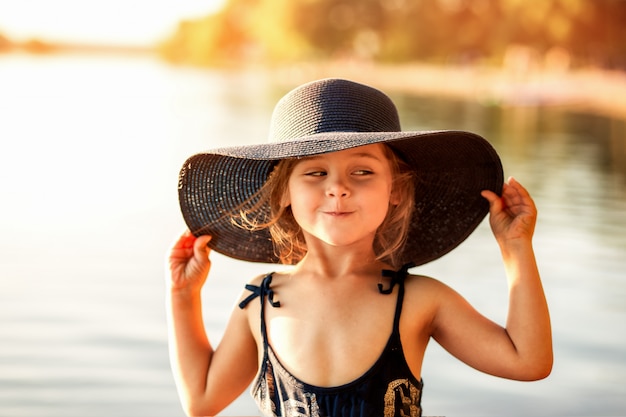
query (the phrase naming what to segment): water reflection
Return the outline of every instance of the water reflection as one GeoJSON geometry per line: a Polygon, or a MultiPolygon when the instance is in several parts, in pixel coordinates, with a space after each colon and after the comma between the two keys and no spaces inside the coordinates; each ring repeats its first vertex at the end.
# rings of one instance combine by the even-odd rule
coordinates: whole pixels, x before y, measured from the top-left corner
{"type": "Polygon", "coordinates": [[[592,234],[600,236],[624,247],[626,215],[623,204],[626,197],[626,121],[585,114],[566,112],[557,108],[519,107],[495,107],[472,103],[401,96],[397,97],[405,129],[461,129],[474,131],[488,137],[502,157],[506,175],[515,175],[528,186],[543,205],[561,209],[554,221],[576,220],[572,227],[593,227],[592,234]]]}
{"type": "MultiPolygon", "coordinates": [[[[113,59],[109,57],[5,57],[0,57],[0,80],[2,205],[0,247],[0,415],[42,416],[123,415],[182,416],[168,364],[163,307],[162,257],[171,239],[182,227],[175,194],[178,168],[192,152],[226,144],[258,142],[266,137],[271,109],[286,88],[266,84],[262,75],[210,72],[168,67],[149,59],[113,59]]],[[[553,107],[498,107],[483,103],[416,97],[394,93],[405,129],[469,129],[489,138],[502,156],[506,175],[514,175],[532,191],[540,211],[535,244],[552,312],[556,354],[555,370],[547,380],[531,384],[505,381],[477,373],[432,345],[427,352],[425,406],[426,415],[618,415],[626,409],[626,393],[622,381],[626,375],[626,337],[621,329],[626,318],[626,162],[626,126],[624,121],[562,111],[553,107]]],[[[497,251],[487,225],[483,223],[471,238],[451,254],[423,268],[423,272],[440,278],[459,290],[482,311],[500,322],[506,314],[506,288],[497,251]]],[[[248,277],[267,271],[267,266],[243,265],[218,256],[205,298],[207,327],[213,338],[218,338],[241,285],[248,277]]],[[[256,415],[247,393],[229,410],[230,415],[256,415]]]]}

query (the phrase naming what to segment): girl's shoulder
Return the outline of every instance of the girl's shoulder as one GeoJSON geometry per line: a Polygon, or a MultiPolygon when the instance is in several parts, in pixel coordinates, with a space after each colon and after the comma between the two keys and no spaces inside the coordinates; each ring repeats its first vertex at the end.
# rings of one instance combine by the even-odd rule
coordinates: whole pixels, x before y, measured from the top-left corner
{"type": "Polygon", "coordinates": [[[252,278],[247,281],[246,286],[261,286],[264,280],[269,276],[273,276],[274,272],[269,272],[271,273],[265,273],[254,276],[252,278]]]}
{"type": "Polygon", "coordinates": [[[258,287],[262,285],[264,281],[267,281],[268,285],[272,287],[279,284],[280,282],[285,280],[289,275],[286,271],[270,271],[254,276],[246,282],[245,286],[254,286],[258,287]]]}
{"type": "Polygon", "coordinates": [[[424,275],[420,275],[408,274],[405,280],[405,289],[406,297],[412,299],[429,300],[433,302],[440,300],[446,297],[452,296],[455,292],[452,288],[438,279],[424,275]]]}
{"type": "Polygon", "coordinates": [[[445,286],[445,284],[437,279],[429,276],[418,274],[407,274],[405,281],[405,288],[410,289],[414,288],[427,289],[435,289],[441,286],[445,286]]]}
{"type": "Polygon", "coordinates": [[[416,315],[421,314],[432,318],[433,322],[442,312],[449,311],[461,311],[458,309],[464,309],[468,304],[464,297],[457,291],[440,280],[431,277],[419,275],[408,275],[405,281],[405,296],[403,304],[409,315],[416,315]]]}

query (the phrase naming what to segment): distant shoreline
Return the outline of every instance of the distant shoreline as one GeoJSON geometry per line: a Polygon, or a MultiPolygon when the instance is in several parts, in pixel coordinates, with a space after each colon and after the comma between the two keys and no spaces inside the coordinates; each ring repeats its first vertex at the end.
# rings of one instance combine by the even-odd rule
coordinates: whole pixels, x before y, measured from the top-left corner
{"type": "MultiPolygon", "coordinates": [[[[592,68],[567,70],[563,69],[552,70],[507,68],[472,66],[445,66],[422,63],[400,64],[383,64],[346,60],[327,62],[307,62],[275,67],[260,65],[205,68],[226,71],[260,72],[273,83],[290,87],[316,79],[331,77],[342,77],[376,86],[389,92],[394,91],[406,92],[426,96],[444,97],[501,106],[556,107],[570,111],[600,115],[626,121],[626,72],[592,68]]],[[[151,55],[160,59],[155,49],[138,47],[100,46],[73,44],[48,46],[44,44],[44,48],[36,52],[27,48],[10,48],[0,49],[0,56],[14,54],[30,54],[43,56],[61,54],[93,54],[129,56],[151,55]]]]}
{"type": "Polygon", "coordinates": [[[322,64],[303,64],[273,69],[270,77],[276,82],[282,84],[298,84],[315,79],[330,77],[341,77],[372,84],[387,91],[402,91],[428,96],[438,96],[504,106],[558,107],[566,110],[594,114],[626,120],[626,72],[591,69],[580,69],[564,71],[533,71],[523,72],[498,68],[470,66],[462,67],[449,67],[418,63],[394,65],[353,63],[349,62],[335,62],[322,64]]]}

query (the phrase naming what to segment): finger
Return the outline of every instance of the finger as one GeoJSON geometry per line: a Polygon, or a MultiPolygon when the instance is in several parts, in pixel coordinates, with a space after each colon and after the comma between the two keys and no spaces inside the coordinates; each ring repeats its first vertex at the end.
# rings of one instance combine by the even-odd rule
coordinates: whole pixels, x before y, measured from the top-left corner
{"type": "Polygon", "coordinates": [[[500,209],[502,204],[501,197],[492,191],[488,190],[484,190],[481,192],[481,196],[485,198],[489,203],[491,211],[498,210],[500,209]]]}
{"type": "Polygon", "coordinates": [[[502,197],[503,201],[506,206],[510,206],[515,204],[515,201],[520,200],[520,194],[516,186],[511,183],[503,183],[502,197]]]}
{"type": "Polygon", "coordinates": [[[211,236],[209,235],[202,235],[195,239],[195,240],[193,244],[194,252],[198,255],[204,257],[205,257],[209,254],[210,250],[208,246],[209,241],[211,240],[211,236]]]}
{"type": "Polygon", "coordinates": [[[168,260],[170,264],[186,263],[190,258],[194,256],[194,249],[197,239],[189,230],[185,230],[177,239],[172,245],[169,252],[168,260]]]}
{"type": "Polygon", "coordinates": [[[524,186],[515,179],[512,176],[509,180],[510,185],[509,189],[515,192],[510,194],[511,204],[527,206],[534,209],[535,207],[534,201],[530,194],[524,186]]]}
{"type": "Polygon", "coordinates": [[[526,198],[530,198],[530,195],[526,188],[519,182],[513,177],[510,177],[508,181],[509,185],[515,189],[519,194],[526,198]]]}
{"type": "Polygon", "coordinates": [[[176,238],[171,245],[171,250],[180,249],[192,248],[195,237],[191,232],[187,229],[176,238]]]}

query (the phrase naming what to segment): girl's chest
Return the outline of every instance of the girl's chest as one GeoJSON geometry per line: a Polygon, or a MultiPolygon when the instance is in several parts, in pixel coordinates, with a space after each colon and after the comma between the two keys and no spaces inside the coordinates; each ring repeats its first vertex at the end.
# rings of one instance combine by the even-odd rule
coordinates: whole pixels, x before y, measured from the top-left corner
{"type": "Polygon", "coordinates": [[[361,294],[359,298],[312,295],[292,299],[284,294],[280,299],[282,307],[266,309],[266,324],[269,343],[283,366],[295,376],[303,381],[316,386],[337,386],[353,381],[371,368],[381,355],[392,333],[397,295],[385,295],[378,293],[371,297],[361,294]]]}

